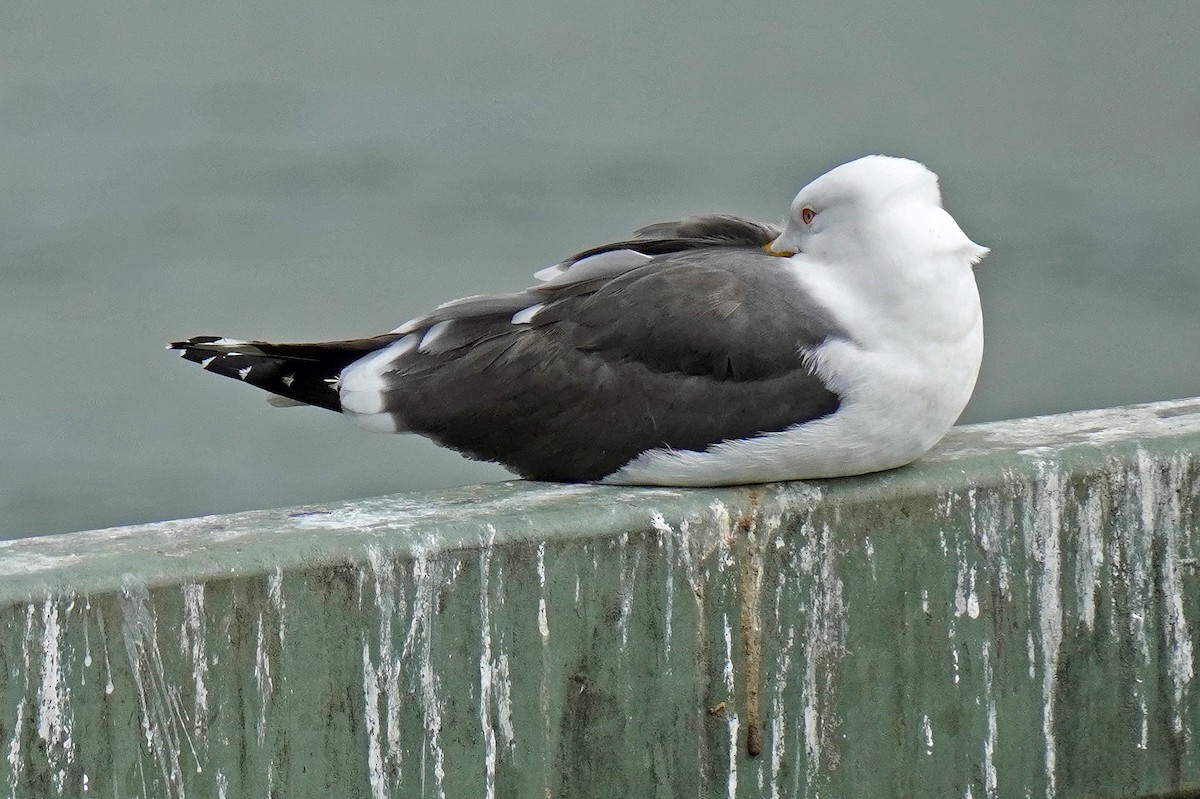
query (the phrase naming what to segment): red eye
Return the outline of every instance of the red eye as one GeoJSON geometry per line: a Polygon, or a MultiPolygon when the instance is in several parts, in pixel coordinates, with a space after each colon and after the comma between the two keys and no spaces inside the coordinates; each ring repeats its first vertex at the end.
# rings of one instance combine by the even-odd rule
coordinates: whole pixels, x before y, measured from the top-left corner
{"type": "Polygon", "coordinates": [[[817,212],[811,208],[806,207],[801,210],[801,219],[805,225],[811,224],[811,223],[815,217],[817,212]]]}

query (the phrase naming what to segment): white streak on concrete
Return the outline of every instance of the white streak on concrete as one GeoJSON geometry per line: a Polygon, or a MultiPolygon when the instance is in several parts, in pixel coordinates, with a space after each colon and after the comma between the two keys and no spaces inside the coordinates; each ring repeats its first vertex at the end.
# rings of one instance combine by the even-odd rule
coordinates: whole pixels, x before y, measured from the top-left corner
{"type": "Polygon", "coordinates": [[[86,678],[87,670],[91,667],[93,662],[90,644],[90,629],[89,618],[91,610],[90,597],[85,595],[85,604],[84,611],[81,615],[82,629],[84,637],[84,653],[83,664],[84,668],[80,670],[80,686],[86,686],[86,678]]]}
{"type": "Polygon", "coordinates": [[[202,773],[202,768],[197,750],[184,713],[180,696],[180,685],[171,685],[167,697],[167,706],[178,725],[177,729],[182,737],[187,742],[196,766],[196,773],[202,773]]]}
{"type": "Polygon", "coordinates": [[[1117,527],[1119,542],[1112,560],[1127,593],[1128,619],[1133,641],[1140,656],[1140,662],[1132,689],[1132,698],[1140,709],[1142,718],[1140,738],[1136,743],[1137,748],[1144,750],[1148,748],[1149,709],[1144,676],[1153,669],[1150,638],[1147,626],[1153,608],[1153,562],[1152,545],[1156,521],[1155,482],[1155,463],[1148,453],[1138,447],[1136,466],[1125,475],[1126,505],[1137,503],[1137,517],[1133,518],[1128,509],[1123,507],[1117,527]]]}
{"type": "MultiPolygon", "coordinates": [[[[976,540],[975,530],[976,522],[972,514],[971,519],[972,535],[968,542],[960,539],[956,545],[956,556],[959,564],[954,598],[955,608],[955,617],[966,615],[973,619],[978,618],[979,612],[979,600],[976,591],[976,565],[968,560],[967,550],[970,542],[976,540]]],[[[968,495],[973,514],[975,499],[973,489],[968,495]]]]}
{"type": "Polygon", "coordinates": [[[107,642],[104,617],[102,613],[98,613],[96,618],[103,652],[106,676],[106,681],[104,689],[106,695],[110,695],[114,692],[113,675],[107,642]]]}
{"type": "Polygon", "coordinates": [[[537,567],[540,589],[538,611],[538,627],[544,648],[549,643],[550,631],[547,612],[546,593],[545,542],[541,541],[538,545],[537,552],[537,567]]]}
{"type": "Polygon", "coordinates": [[[927,756],[932,754],[934,745],[933,730],[931,721],[928,715],[924,714],[922,715],[921,731],[925,748],[925,753],[927,756]]]}
{"type": "MultiPolygon", "coordinates": [[[[1176,735],[1185,735],[1184,715],[1188,688],[1194,675],[1193,645],[1184,609],[1184,562],[1187,556],[1184,539],[1186,535],[1179,523],[1182,511],[1179,500],[1188,466],[1180,455],[1168,463],[1164,484],[1152,484],[1156,503],[1159,507],[1159,530],[1162,537],[1161,558],[1164,645],[1166,650],[1166,670],[1172,684],[1172,728],[1176,735]]],[[[1151,488],[1143,484],[1140,489],[1144,492],[1151,488]]]]}
{"type": "Polygon", "coordinates": [[[732,650],[732,637],[728,614],[723,614],[723,624],[725,655],[722,673],[727,697],[724,713],[726,720],[728,738],[727,745],[728,764],[727,789],[728,799],[737,799],[738,765],[738,742],[739,722],[736,707],[737,692],[734,677],[734,668],[732,650]]]}
{"type": "Polygon", "coordinates": [[[1011,531],[1015,529],[1012,519],[1012,504],[1001,492],[987,491],[981,494],[974,486],[968,490],[968,496],[972,539],[976,541],[984,556],[985,583],[989,582],[988,577],[994,579],[1000,599],[1010,598],[1011,568],[1009,564],[1008,549],[1011,545],[1011,531]]]}
{"type": "Polygon", "coordinates": [[[36,609],[33,603],[26,605],[26,619],[25,630],[21,640],[21,644],[24,685],[20,695],[12,736],[9,742],[7,759],[9,766],[9,776],[10,799],[17,799],[17,792],[25,761],[21,753],[21,736],[24,729],[28,705],[27,698],[30,694],[31,652],[35,638],[34,629],[36,609]]]}
{"type": "Polygon", "coordinates": [[[433,760],[434,789],[439,799],[445,799],[445,751],[441,744],[441,731],[443,727],[444,702],[440,695],[440,679],[433,661],[432,643],[437,602],[436,595],[442,584],[440,564],[423,549],[417,549],[412,566],[414,590],[412,622],[402,655],[414,650],[419,660],[417,671],[417,691],[424,719],[426,752],[433,760]]]}
{"type": "Polygon", "coordinates": [[[205,587],[203,583],[188,583],[183,586],[184,618],[180,626],[180,653],[191,661],[194,695],[192,718],[193,731],[197,739],[205,742],[208,723],[208,695],[206,679],[209,666],[206,647],[205,587]]]}
{"type": "Polygon", "coordinates": [[[987,729],[983,751],[983,761],[985,795],[987,799],[996,799],[998,782],[994,757],[997,740],[997,708],[993,688],[993,667],[991,661],[990,641],[985,639],[983,643],[982,654],[985,705],[987,717],[987,729]]]}
{"type": "Polygon", "coordinates": [[[491,567],[491,560],[496,530],[490,523],[487,528],[490,535],[480,546],[480,613],[481,623],[479,665],[480,685],[478,712],[484,745],[485,799],[496,799],[495,780],[497,762],[497,748],[495,728],[491,717],[493,701],[494,682],[496,676],[492,658],[490,600],[489,586],[491,567]]]}
{"type": "Polygon", "coordinates": [[[783,598],[783,594],[787,580],[786,573],[781,570],[776,574],[776,588],[773,607],[773,621],[774,625],[777,629],[782,626],[781,613],[783,598]]]}
{"type": "Polygon", "coordinates": [[[658,532],[660,545],[665,549],[665,556],[667,565],[664,590],[665,594],[664,641],[663,661],[665,665],[665,673],[669,675],[672,671],[671,658],[671,651],[673,638],[674,596],[675,533],[674,529],[658,511],[651,514],[651,526],[658,532]]]}
{"type": "Polygon", "coordinates": [[[66,613],[66,608],[60,608],[61,600],[47,599],[42,607],[41,662],[40,666],[41,678],[37,694],[37,721],[38,736],[44,747],[51,779],[57,793],[61,795],[64,789],[67,771],[74,759],[73,718],[66,670],[67,660],[64,651],[64,620],[60,618],[60,610],[66,613]]]}
{"type": "Polygon", "coordinates": [[[1136,745],[1137,749],[1144,751],[1148,749],[1148,723],[1149,715],[1147,701],[1144,695],[1139,697],[1139,702],[1141,714],[1141,720],[1140,737],[1136,745]]]}
{"type": "MultiPolygon", "coordinates": [[[[704,546],[701,540],[703,537],[695,532],[688,519],[684,519],[679,522],[678,543],[679,558],[684,571],[693,599],[698,610],[702,608],[706,579],[701,569],[701,565],[705,557],[704,546]]],[[[715,516],[729,518],[721,502],[715,502],[710,506],[710,510],[715,516]]],[[[699,614],[698,620],[703,626],[703,614],[699,614]]],[[[670,529],[664,520],[663,525],[670,529]]]]}
{"type": "Polygon", "coordinates": [[[970,539],[978,543],[985,552],[990,550],[990,543],[987,529],[980,530],[978,525],[979,517],[977,505],[977,487],[971,484],[966,491],[968,513],[967,517],[970,530],[970,539]]]}
{"type": "Polygon", "coordinates": [[[285,612],[286,606],[283,591],[283,572],[281,567],[277,566],[275,570],[268,576],[268,597],[275,614],[277,621],[276,630],[278,638],[279,649],[283,651],[285,640],[285,612]]]}
{"type": "Polygon", "coordinates": [[[950,650],[952,658],[952,674],[954,684],[959,684],[961,675],[960,675],[959,652],[958,653],[956,620],[958,616],[947,616],[947,637],[951,648],[950,650]]]}
{"type": "Polygon", "coordinates": [[[935,512],[940,514],[941,519],[949,519],[952,514],[955,497],[953,492],[944,493],[942,503],[936,506],[935,512]]]}
{"type": "Polygon", "coordinates": [[[628,644],[629,624],[632,614],[635,591],[637,572],[641,562],[642,552],[640,548],[635,550],[630,558],[628,543],[628,533],[622,533],[618,544],[619,548],[620,569],[619,580],[620,611],[617,623],[621,636],[621,652],[623,657],[627,652],[628,644]]]}
{"type": "MultiPolygon", "coordinates": [[[[541,652],[541,671],[538,692],[538,701],[541,729],[541,741],[542,751],[547,753],[551,751],[551,737],[554,724],[550,716],[550,686],[557,678],[552,676],[550,652],[544,637],[541,652]]],[[[543,796],[552,796],[551,779],[552,759],[547,756],[542,758],[541,779],[543,796]]],[[[581,575],[576,571],[575,580],[575,607],[580,605],[581,575]]],[[[586,546],[580,555],[586,557],[586,546]]]]}
{"type": "Polygon", "coordinates": [[[499,724],[501,738],[506,747],[511,750],[515,747],[516,733],[512,717],[513,709],[511,694],[511,679],[509,663],[509,654],[502,650],[496,659],[495,676],[495,685],[497,720],[499,724]]]}
{"type": "Polygon", "coordinates": [[[1063,632],[1064,613],[1061,590],[1062,558],[1060,539],[1062,524],[1063,490],[1062,477],[1056,465],[1045,460],[1035,463],[1035,478],[1029,488],[1032,516],[1023,527],[1027,552],[1036,564],[1036,598],[1038,631],[1042,672],[1042,729],[1047,799],[1054,799],[1057,787],[1056,776],[1057,741],[1054,728],[1056,715],[1057,675],[1063,632]]]}
{"type": "Polygon", "coordinates": [[[979,600],[976,588],[976,565],[972,564],[970,567],[967,593],[966,598],[966,611],[968,616],[972,619],[978,618],[980,611],[979,600]]]}
{"type": "Polygon", "coordinates": [[[399,783],[404,777],[403,743],[401,737],[400,712],[410,702],[411,692],[401,685],[401,677],[406,675],[406,665],[395,652],[393,620],[404,616],[407,611],[403,583],[398,580],[394,563],[380,546],[370,545],[367,549],[368,569],[360,571],[359,589],[360,601],[368,572],[373,586],[373,597],[379,620],[376,661],[372,661],[369,641],[363,636],[363,682],[368,738],[368,773],[374,799],[390,796],[391,779],[399,783]]]}
{"type": "Polygon", "coordinates": [[[818,537],[807,523],[800,526],[805,543],[800,552],[800,569],[810,582],[808,606],[805,615],[804,643],[805,670],[801,694],[801,703],[804,720],[804,748],[807,759],[805,770],[807,782],[806,795],[820,794],[818,783],[822,769],[835,769],[840,762],[840,751],[837,747],[840,720],[834,713],[837,695],[836,672],[837,663],[846,655],[846,607],[843,598],[843,584],[836,572],[836,540],[828,525],[823,525],[818,537]]]}
{"type": "Polygon", "coordinates": [[[710,511],[712,515],[712,526],[717,532],[717,562],[718,571],[723,573],[726,569],[732,567],[735,562],[731,547],[734,525],[732,515],[729,509],[723,502],[717,500],[710,504],[710,511]]]}
{"type": "Polygon", "coordinates": [[[968,564],[960,544],[957,555],[960,559],[954,598],[955,608],[955,616],[960,617],[968,612],[969,593],[973,593],[974,567],[968,564]],[[968,585],[968,576],[969,572],[971,585],[968,585]]]}
{"type": "Polygon", "coordinates": [[[266,633],[266,626],[264,615],[261,611],[258,617],[255,656],[254,674],[259,704],[256,729],[258,747],[263,747],[265,743],[268,710],[274,686],[266,633]]]}
{"type": "Polygon", "coordinates": [[[369,644],[364,638],[362,650],[363,669],[362,674],[364,697],[364,720],[367,737],[367,753],[368,775],[373,799],[388,799],[389,794],[387,781],[384,769],[384,762],[381,741],[381,722],[379,708],[379,685],[377,668],[372,664],[369,644]]]}
{"type": "Polygon", "coordinates": [[[410,700],[410,693],[401,686],[400,681],[405,669],[399,657],[395,654],[392,617],[400,618],[406,613],[407,607],[404,585],[397,577],[394,564],[384,557],[379,548],[374,548],[375,554],[376,579],[376,599],[378,607],[387,609],[386,619],[381,614],[380,625],[380,655],[383,683],[386,696],[386,726],[387,756],[398,781],[404,776],[400,713],[410,700]]]}

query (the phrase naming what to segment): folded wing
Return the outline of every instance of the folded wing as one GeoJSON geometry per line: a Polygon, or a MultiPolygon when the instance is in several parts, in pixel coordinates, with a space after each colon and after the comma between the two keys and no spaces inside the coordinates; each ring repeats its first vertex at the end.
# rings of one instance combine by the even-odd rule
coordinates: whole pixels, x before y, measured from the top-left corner
{"type": "Polygon", "coordinates": [[[841,401],[809,367],[805,354],[830,338],[845,336],[837,322],[799,288],[782,260],[768,256],[760,248],[775,235],[770,227],[722,216],[706,227],[694,220],[644,228],[645,237],[595,249],[565,262],[543,285],[503,298],[474,298],[446,306],[399,329],[404,337],[344,370],[341,383],[342,407],[371,427],[418,432],[474,457],[501,462],[528,478],[594,481],[612,473],[644,451],[659,448],[702,450],[721,441],[785,429],[832,413],[841,401]],[[701,230],[724,231],[725,235],[698,235],[701,230]]]}

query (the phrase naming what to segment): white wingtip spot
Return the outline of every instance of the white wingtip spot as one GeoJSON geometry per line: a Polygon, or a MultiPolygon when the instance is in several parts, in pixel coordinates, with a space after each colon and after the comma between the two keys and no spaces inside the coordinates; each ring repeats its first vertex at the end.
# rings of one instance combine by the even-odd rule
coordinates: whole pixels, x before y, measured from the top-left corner
{"type": "Polygon", "coordinates": [[[419,352],[429,353],[432,347],[436,342],[447,330],[452,320],[445,320],[432,325],[425,333],[421,339],[418,348],[419,352]]]}
{"type": "Polygon", "coordinates": [[[528,307],[514,314],[511,319],[511,324],[516,325],[520,325],[529,324],[540,311],[545,307],[545,303],[540,303],[528,307]]]}
{"type": "Polygon", "coordinates": [[[242,368],[238,370],[238,375],[240,379],[245,380],[248,376],[251,370],[252,366],[248,366],[242,368]]]}
{"type": "Polygon", "coordinates": [[[216,359],[216,355],[210,356],[200,361],[201,367],[206,369],[216,359]]]}

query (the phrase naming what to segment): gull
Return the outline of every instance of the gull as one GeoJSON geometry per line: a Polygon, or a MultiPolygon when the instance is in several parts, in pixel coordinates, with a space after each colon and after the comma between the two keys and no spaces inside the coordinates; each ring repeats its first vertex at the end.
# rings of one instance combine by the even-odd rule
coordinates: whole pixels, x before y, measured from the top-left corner
{"type": "Polygon", "coordinates": [[[972,395],[983,351],[982,314],[972,267],[986,255],[943,208],[936,174],[913,160],[872,154],[833,168],[798,191],[782,226],[712,213],[649,225],[626,239],[587,249],[535,274],[539,284],[518,292],[455,299],[380,336],[320,343],[273,343],[204,336],[168,345],[207,370],[271,391],[274,404],[317,406],[342,413],[372,431],[417,433],[472,458],[497,462],[523,477],[536,480],[675,486],[728,485],[857,475],[904,466],[929,451],[953,424],[972,395]]]}

